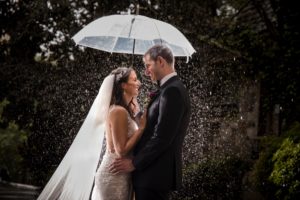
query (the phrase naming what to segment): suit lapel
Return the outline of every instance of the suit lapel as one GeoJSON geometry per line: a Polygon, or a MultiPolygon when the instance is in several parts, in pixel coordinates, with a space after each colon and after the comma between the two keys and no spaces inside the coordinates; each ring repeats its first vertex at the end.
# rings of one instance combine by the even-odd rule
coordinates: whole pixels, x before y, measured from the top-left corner
{"type": "Polygon", "coordinates": [[[175,76],[174,76],[167,80],[158,91],[159,91],[159,94],[152,98],[149,103],[147,107],[148,110],[149,108],[156,99],[159,98],[159,97],[164,89],[166,88],[166,86],[177,80],[179,80],[177,75],[175,76]]]}
{"type": "Polygon", "coordinates": [[[159,97],[161,93],[160,89],[156,91],[158,92],[158,94],[151,98],[151,99],[148,104],[147,109],[149,109],[149,108],[154,101],[159,97]]]}

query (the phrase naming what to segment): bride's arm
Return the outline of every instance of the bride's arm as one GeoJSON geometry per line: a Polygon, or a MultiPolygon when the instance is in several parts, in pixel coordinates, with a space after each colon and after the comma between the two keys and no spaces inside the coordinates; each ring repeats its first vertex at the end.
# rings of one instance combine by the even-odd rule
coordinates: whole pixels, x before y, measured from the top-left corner
{"type": "Polygon", "coordinates": [[[127,155],[133,148],[134,146],[140,138],[143,132],[145,124],[145,120],[143,120],[144,122],[140,128],[136,130],[134,134],[130,137],[128,139],[128,113],[125,108],[121,107],[116,107],[110,112],[109,116],[109,120],[111,128],[112,135],[114,147],[118,155],[123,156],[127,155]]]}

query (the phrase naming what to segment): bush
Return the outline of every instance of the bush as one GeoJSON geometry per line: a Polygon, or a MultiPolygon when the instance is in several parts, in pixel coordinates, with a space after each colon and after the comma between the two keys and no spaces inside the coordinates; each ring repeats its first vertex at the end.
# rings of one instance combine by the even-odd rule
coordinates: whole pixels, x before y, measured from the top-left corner
{"type": "Polygon", "coordinates": [[[275,195],[279,199],[296,199],[296,196],[300,197],[300,143],[294,143],[291,138],[287,138],[283,140],[281,147],[277,150],[273,156],[272,160],[274,164],[273,169],[269,178],[270,181],[275,184],[278,188],[275,195]]]}
{"type": "Polygon", "coordinates": [[[262,146],[263,148],[260,154],[260,156],[254,167],[254,183],[257,188],[265,195],[266,199],[281,199],[290,200],[299,198],[300,194],[300,167],[300,123],[297,122],[287,131],[280,137],[267,137],[262,140],[262,146]]]}
{"type": "Polygon", "coordinates": [[[27,140],[27,133],[24,131],[19,129],[19,127],[16,123],[12,121],[5,123],[2,117],[3,108],[10,103],[6,100],[0,102],[0,122],[1,126],[0,131],[0,159],[1,179],[7,181],[21,181],[24,174],[22,170],[25,170],[23,166],[23,158],[19,151],[21,147],[27,140]]]}
{"type": "Polygon", "coordinates": [[[240,199],[240,196],[243,176],[246,171],[248,167],[247,163],[238,158],[232,157],[225,158],[215,159],[210,159],[202,162],[198,164],[192,164],[184,169],[183,174],[183,188],[178,192],[173,193],[171,199],[194,200],[227,199],[240,199]]]}

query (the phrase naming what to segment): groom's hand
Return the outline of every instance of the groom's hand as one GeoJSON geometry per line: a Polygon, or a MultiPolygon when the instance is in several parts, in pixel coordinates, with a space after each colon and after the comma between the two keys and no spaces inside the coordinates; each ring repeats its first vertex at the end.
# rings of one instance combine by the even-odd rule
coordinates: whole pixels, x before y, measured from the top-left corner
{"type": "Polygon", "coordinates": [[[128,173],[134,171],[135,169],[135,168],[132,163],[132,159],[124,158],[117,158],[111,165],[110,164],[109,171],[114,174],[124,173],[128,173]]]}

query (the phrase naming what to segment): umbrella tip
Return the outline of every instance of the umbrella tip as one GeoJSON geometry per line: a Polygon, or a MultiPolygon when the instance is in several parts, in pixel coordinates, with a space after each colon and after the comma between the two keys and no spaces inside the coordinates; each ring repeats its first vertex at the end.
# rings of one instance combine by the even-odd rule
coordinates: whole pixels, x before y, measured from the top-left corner
{"type": "Polygon", "coordinates": [[[190,62],[189,61],[189,56],[186,56],[186,63],[190,62]]]}

